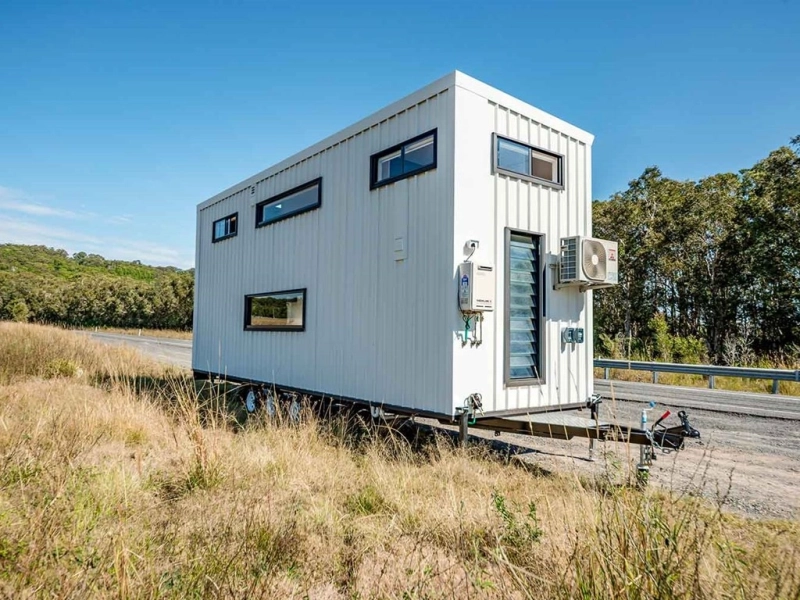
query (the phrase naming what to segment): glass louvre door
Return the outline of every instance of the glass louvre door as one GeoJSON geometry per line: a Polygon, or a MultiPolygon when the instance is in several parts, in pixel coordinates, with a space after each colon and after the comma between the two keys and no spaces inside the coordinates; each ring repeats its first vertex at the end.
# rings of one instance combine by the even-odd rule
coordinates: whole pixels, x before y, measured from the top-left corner
{"type": "Polygon", "coordinates": [[[540,298],[539,273],[540,236],[509,232],[507,239],[507,264],[508,298],[506,351],[508,380],[513,381],[540,378],[540,335],[539,302],[540,298]]]}

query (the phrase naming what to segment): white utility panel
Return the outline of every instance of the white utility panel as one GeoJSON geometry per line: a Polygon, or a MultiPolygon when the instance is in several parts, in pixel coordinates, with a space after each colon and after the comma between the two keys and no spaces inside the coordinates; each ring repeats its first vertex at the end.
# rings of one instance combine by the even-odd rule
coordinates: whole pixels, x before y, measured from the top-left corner
{"type": "Polygon", "coordinates": [[[481,264],[467,261],[460,264],[458,273],[459,289],[459,305],[462,312],[491,312],[494,308],[495,286],[495,274],[493,265],[481,264]]]}

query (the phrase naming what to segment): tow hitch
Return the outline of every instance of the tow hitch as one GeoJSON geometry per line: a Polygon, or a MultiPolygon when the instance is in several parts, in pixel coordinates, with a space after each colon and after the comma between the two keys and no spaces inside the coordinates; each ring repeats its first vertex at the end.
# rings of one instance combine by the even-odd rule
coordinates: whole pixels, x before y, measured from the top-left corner
{"type": "Polygon", "coordinates": [[[680,424],[668,427],[663,424],[672,414],[671,410],[666,411],[653,423],[652,427],[647,428],[647,409],[642,411],[641,427],[638,428],[601,421],[598,417],[596,405],[600,399],[593,398],[589,406],[592,410],[592,418],[587,418],[564,411],[505,417],[488,416],[484,417],[478,416],[468,423],[469,427],[491,429],[497,433],[502,432],[566,440],[579,437],[603,441],[614,441],[640,445],[640,458],[637,468],[642,479],[646,481],[650,468],[658,453],[668,453],[684,449],[686,439],[700,439],[700,432],[690,425],[688,414],[682,410],[677,413],[680,424]]]}
{"type": "MultiPolygon", "coordinates": [[[[677,415],[681,423],[671,427],[665,427],[662,423],[672,414],[670,410],[666,410],[655,422],[650,430],[646,431],[650,440],[649,444],[640,445],[640,459],[637,469],[640,480],[646,482],[649,475],[649,468],[657,458],[657,450],[666,453],[683,449],[687,438],[700,439],[700,432],[691,426],[688,416],[682,409],[677,415]]],[[[646,425],[646,410],[642,412],[643,425],[646,425]]]]}

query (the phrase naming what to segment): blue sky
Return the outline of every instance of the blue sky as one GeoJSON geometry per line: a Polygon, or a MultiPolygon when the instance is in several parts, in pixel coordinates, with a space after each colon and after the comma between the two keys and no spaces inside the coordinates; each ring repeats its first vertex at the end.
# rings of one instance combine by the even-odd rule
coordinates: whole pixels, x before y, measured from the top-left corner
{"type": "Polygon", "coordinates": [[[456,68],[594,133],[594,197],[603,198],[623,188],[649,165],[659,165],[668,176],[683,179],[746,168],[800,131],[800,4],[796,0],[752,2],[601,1],[419,2],[241,2],[231,3],[21,2],[7,0],[0,5],[0,219],[0,242],[37,243],[153,264],[193,265],[196,203],[340,129],[456,68]]]}

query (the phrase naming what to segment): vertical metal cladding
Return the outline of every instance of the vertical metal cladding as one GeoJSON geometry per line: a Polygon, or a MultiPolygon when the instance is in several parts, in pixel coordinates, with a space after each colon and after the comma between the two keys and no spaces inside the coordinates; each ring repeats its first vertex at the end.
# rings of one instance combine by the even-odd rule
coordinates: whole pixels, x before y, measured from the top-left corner
{"type": "MultiPolygon", "coordinates": [[[[550,257],[560,254],[560,237],[591,234],[591,205],[590,190],[587,186],[588,172],[587,156],[590,150],[585,143],[498,103],[489,101],[488,108],[493,114],[494,133],[564,156],[563,189],[500,174],[493,174],[493,193],[496,240],[503,240],[505,228],[544,234],[543,265],[550,265],[550,257]]],[[[546,316],[543,320],[543,384],[508,386],[505,377],[504,328],[497,328],[501,334],[495,339],[495,395],[492,411],[508,411],[585,402],[591,392],[591,344],[562,345],[560,335],[561,327],[582,327],[591,332],[590,312],[586,308],[592,297],[575,289],[553,290],[556,274],[552,269],[545,267],[543,291],[546,304],[546,316]]],[[[496,243],[495,259],[499,274],[506,273],[504,243],[496,243]]],[[[505,317],[505,291],[498,285],[498,298],[504,298],[496,315],[499,324],[505,317]]]]}
{"type": "Polygon", "coordinates": [[[592,392],[591,343],[564,346],[559,339],[562,327],[583,327],[591,340],[591,297],[573,288],[554,291],[556,273],[551,267],[560,252],[560,238],[571,235],[589,235],[591,231],[590,164],[592,135],[471,78],[463,76],[457,80],[455,104],[455,153],[453,266],[466,259],[464,244],[468,239],[480,240],[473,261],[494,263],[496,272],[495,309],[484,316],[483,333],[484,343],[477,347],[464,345],[456,338],[461,318],[455,309],[451,315],[453,364],[453,404],[458,407],[470,394],[481,393],[485,412],[518,412],[584,403],[592,392]],[[507,309],[506,235],[508,230],[541,235],[540,276],[545,278],[540,290],[546,313],[540,320],[542,335],[540,345],[542,367],[539,381],[507,380],[507,309]],[[501,136],[563,156],[563,187],[495,171],[494,135],[501,136]]]}
{"type": "Polygon", "coordinates": [[[452,414],[452,360],[447,312],[452,296],[451,271],[453,172],[453,91],[446,84],[393,114],[345,135],[295,163],[251,181],[217,201],[201,205],[198,210],[197,277],[193,369],[444,414],[452,414]],[[438,132],[437,168],[370,191],[370,155],[435,128],[438,132]],[[260,332],[243,330],[245,294],[307,288],[305,332],[260,332]],[[257,229],[255,206],[260,201],[322,176],[322,207],[257,229]],[[212,221],[238,210],[239,235],[211,244],[212,221]],[[408,257],[395,261],[395,240],[402,237],[408,257]]]}

